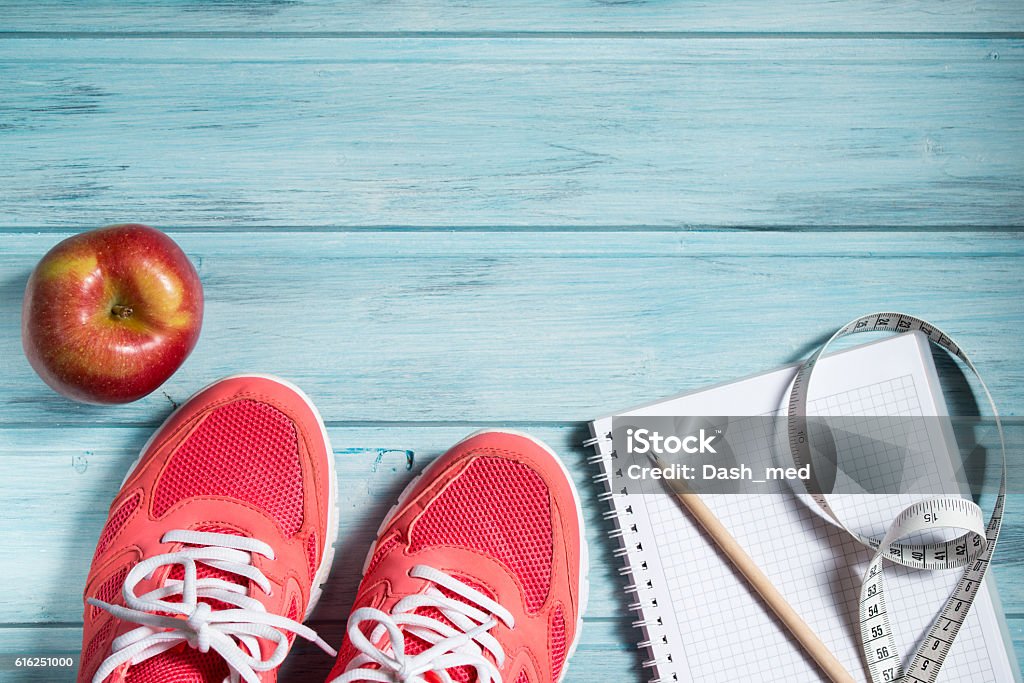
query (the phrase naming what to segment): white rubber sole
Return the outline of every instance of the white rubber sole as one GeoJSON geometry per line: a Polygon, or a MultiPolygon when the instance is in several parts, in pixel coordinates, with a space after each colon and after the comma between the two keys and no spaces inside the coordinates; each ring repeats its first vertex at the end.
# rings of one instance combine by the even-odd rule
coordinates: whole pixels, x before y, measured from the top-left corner
{"type": "MultiPolygon", "coordinates": [[[[524,432],[508,429],[483,429],[472,433],[455,444],[454,448],[468,440],[484,433],[500,433],[513,435],[528,439],[549,453],[561,469],[570,487],[574,500],[580,532],[580,561],[579,580],[580,590],[578,616],[573,640],[568,649],[558,681],[563,681],[567,673],[570,661],[580,641],[583,625],[583,616],[586,611],[589,599],[589,550],[586,538],[581,502],[578,491],[570,474],[559,456],[547,444],[524,432]]],[[[396,513],[423,477],[429,475],[440,460],[440,455],[408,484],[399,495],[398,500],[391,508],[378,528],[376,536],[364,561],[361,573],[363,577],[376,550],[380,534],[391,521],[396,513]]]]}
{"type": "MultiPolygon", "coordinates": [[[[333,451],[322,417],[310,398],[301,388],[290,382],[274,375],[255,373],[244,373],[221,378],[205,386],[193,395],[197,395],[223,381],[232,379],[255,378],[268,380],[283,385],[301,397],[316,418],[324,442],[328,463],[329,489],[328,514],[328,527],[323,556],[320,564],[313,578],[309,603],[302,621],[308,619],[324,594],[322,587],[328,579],[335,557],[335,547],[339,526],[337,479],[333,451]]],[[[121,484],[122,488],[134,472],[155,438],[170,421],[191,402],[191,398],[172,412],[148,439],[140,451],[138,458],[132,463],[121,484]]]]}

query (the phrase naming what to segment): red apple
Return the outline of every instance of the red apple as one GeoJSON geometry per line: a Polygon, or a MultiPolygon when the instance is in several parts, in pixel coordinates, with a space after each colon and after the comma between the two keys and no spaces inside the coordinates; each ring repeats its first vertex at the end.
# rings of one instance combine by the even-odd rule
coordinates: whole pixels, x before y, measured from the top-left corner
{"type": "Polygon", "coordinates": [[[196,270],[179,246],[161,231],[141,224],[120,224],[80,234],[60,242],[43,257],[28,280],[22,311],[22,346],[33,368],[50,387],[72,399],[90,403],[122,403],[134,401],[152,392],[168,379],[191,353],[199,337],[203,313],[203,289],[196,270]]]}

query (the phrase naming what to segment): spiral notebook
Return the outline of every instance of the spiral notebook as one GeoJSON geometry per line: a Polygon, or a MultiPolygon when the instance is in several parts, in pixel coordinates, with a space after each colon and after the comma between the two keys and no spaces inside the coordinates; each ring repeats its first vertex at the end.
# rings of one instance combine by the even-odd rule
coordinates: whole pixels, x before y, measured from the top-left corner
{"type": "MultiPolygon", "coordinates": [[[[644,663],[653,681],[823,681],[820,670],[672,496],[628,494],[611,490],[611,475],[616,457],[610,437],[612,415],[590,423],[597,453],[594,458],[607,489],[602,498],[608,501],[625,563],[622,572],[631,576],[628,603],[637,614],[635,625],[643,631],[640,646],[649,652],[644,663]]],[[[831,525],[793,494],[714,494],[702,498],[795,609],[858,681],[870,679],[860,653],[857,613],[858,591],[870,553],[838,528],[831,525]]],[[[810,398],[809,413],[841,415],[948,415],[926,338],[916,333],[885,339],[828,356],[818,363],[810,398]]],[[[939,681],[1020,681],[1020,675],[990,573],[940,674],[939,681]]],[[[615,415],[781,415],[789,386],[798,366],[792,366],[621,412],[615,415]]],[[[922,572],[900,567],[885,568],[897,642],[904,656],[911,652],[953,588],[961,572],[922,572]]],[[[902,507],[892,500],[893,511],[865,510],[865,519],[882,531],[902,507]]],[[[953,450],[945,433],[930,447],[953,450]]]]}

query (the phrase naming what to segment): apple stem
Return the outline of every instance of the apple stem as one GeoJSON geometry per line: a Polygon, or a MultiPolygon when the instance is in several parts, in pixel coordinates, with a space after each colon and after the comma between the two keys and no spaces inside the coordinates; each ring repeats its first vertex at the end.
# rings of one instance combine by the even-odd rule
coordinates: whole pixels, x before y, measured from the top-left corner
{"type": "Polygon", "coordinates": [[[122,320],[130,318],[133,314],[133,309],[131,306],[120,304],[115,304],[111,310],[111,315],[122,320]]]}

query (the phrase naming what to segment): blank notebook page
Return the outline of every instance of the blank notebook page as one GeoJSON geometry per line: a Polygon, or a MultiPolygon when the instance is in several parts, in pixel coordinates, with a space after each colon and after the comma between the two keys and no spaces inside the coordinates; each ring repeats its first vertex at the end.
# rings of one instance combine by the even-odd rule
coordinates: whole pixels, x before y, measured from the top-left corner
{"type": "MultiPolygon", "coordinates": [[[[618,512],[628,509],[637,533],[627,558],[631,568],[646,562],[643,577],[651,582],[653,593],[638,595],[644,621],[649,622],[655,673],[663,681],[797,681],[824,680],[818,668],[672,495],[614,495],[611,503],[618,512]]],[[[703,495],[705,502],[788,601],[858,680],[870,680],[860,652],[857,606],[861,581],[872,553],[826,520],[813,505],[793,494],[703,495]]],[[[926,339],[915,332],[857,347],[820,360],[812,379],[810,415],[947,415],[926,339]]],[[[733,416],[781,414],[796,365],[628,411],[627,415],[733,416]]],[[[992,601],[987,578],[940,674],[939,681],[1012,681],[1015,674],[1001,629],[1001,611],[992,601]]],[[[886,590],[893,627],[905,663],[958,581],[961,571],[918,571],[886,564],[886,590]]],[[[853,527],[879,535],[911,498],[878,495],[842,501],[841,517],[853,527]]],[[[937,453],[951,448],[942,435],[923,432],[916,436],[937,453]]],[[[612,443],[600,441],[604,470],[610,471],[612,443]]],[[[594,434],[611,432],[610,416],[593,422],[594,434]]]]}

